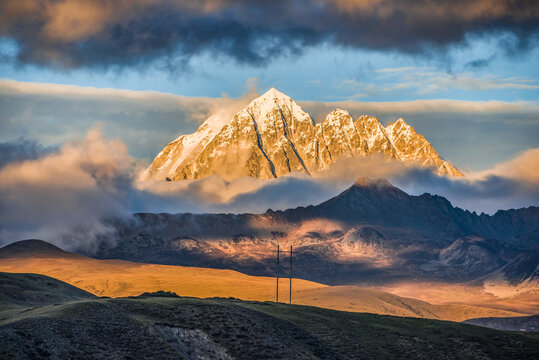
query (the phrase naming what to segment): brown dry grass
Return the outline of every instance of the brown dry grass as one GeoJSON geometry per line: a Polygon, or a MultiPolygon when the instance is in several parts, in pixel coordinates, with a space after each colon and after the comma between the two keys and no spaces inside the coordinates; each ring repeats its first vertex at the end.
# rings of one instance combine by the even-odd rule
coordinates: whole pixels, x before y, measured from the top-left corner
{"type": "MultiPolygon", "coordinates": [[[[79,256],[67,257],[29,257],[0,259],[0,272],[35,273],[46,275],[68,283],[99,296],[122,297],[138,295],[142,293],[162,290],[175,292],[183,296],[204,298],[209,297],[233,297],[245,300],[268,301],[275,300],[275,279],[268,277],[249,276],[236,271],[204,268],[147,264],[116,260],[100,260],[79,256]]],[[[490,316],[520,316],[521,312],[461,304],[443,305],[433,305],[423,301],[394,295],[383,291],[353,286],[329,286],[305,280],[293,279],[293,300],[294,304],[309,305],[347,311],[431,318],[458,321],[472,318],[490,316]]],[[[289,279],[280,279],[280,301],[288,302],[289,279]]]]}
{"type": "Polygon", "coordinates": [[[384,286],[378,289],[392,293],[399,296],[408,297],[412,296],[417,299],[430,302],[429,303],[442,305],[463,303],[482,306],[486,304],[490,307],[499,309],[514,310],[529,314],[539,314],[539,290],[533,287],[504,297],[499,297],[487,291],[481,286],[469,284],[452,284],[437,282],[418,282],[412,283],[408,282],[384,286]]]}

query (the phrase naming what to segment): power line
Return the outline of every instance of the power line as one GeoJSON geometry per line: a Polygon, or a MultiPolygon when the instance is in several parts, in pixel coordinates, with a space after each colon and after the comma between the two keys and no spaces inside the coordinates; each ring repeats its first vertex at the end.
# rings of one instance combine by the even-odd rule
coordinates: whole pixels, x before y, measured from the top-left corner
{"type": "MultiPolygon", "coordinates": [[[[280,267],[280,246],[281,245],[277,244],[276,259],[276,289],[275,302],[278,303],[279,301],[279,289],[280,267]]],[[[289,282],[289,303],[292,304],[292,290],[293,268],[293,247],[291,244],[290,249],[290,259],[289,282]]]]}

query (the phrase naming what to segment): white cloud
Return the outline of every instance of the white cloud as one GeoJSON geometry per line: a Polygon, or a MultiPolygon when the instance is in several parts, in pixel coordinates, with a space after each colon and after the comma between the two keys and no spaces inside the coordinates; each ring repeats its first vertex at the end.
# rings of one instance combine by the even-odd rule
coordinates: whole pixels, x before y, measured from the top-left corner
{"type": "Polygon", "coordinates": [[[474,178],[483,179],[493,175],[524,181],[539,187],[539,148],[529,149],[523,152],[513,159],[497,164],[492,168],[487,170],[471,174],[474,178]]]}
{"type": "Polygon", "coordinates": [[[75,247],[91,250],[101,235],[114,240],[114,232],[106,220],[110,218],[128,216],[134,212],[232,212],[237,213],[250,212],[259,213],[271,208],[275,210],[317,204],[334,196],[348,187],[359,176],[388,178],[393,184],[412,194],[428,192],[445,196],[455,205],[472,210],[492,212],[498,209],[539,204],[538,149],[531,149],[512,161],[501,163],[480,176],[464,179],[454,179],[436,176],[427,170],[407,166],[376,157],[344,160],[336,163],[333,170],[316,178],[295,174],[270,181],[248,178],[226,181],[216,176],[196,181],[139,183],[136,179],[146,165],[130,156],[126,146],[121,140],[107,140],[98,129],[91,129],[84,138],[65,144],[56,152],[47,152],[35,160],[18,161],[0,168],[0,243],[4,244],[27,238],[41,238],[66,248],[75,247]]]}
{"type": "Polygon", "coordinates": [[[338,106],[354,112],[387,114],[388,113],[448,113],[471,114],[475,113],[490,114],[530,114],[539,113],[539,103],[528,101],[507,102],[501,101],[476,101],[436,99],[432,100],[423,100],[380,102],[347,101],[329,102],[322,102],[304,101],[298,102],[308,110],[312,108],[315,112],[318,109],[329,112],[338,106]]]}
{"type": "Polygon", "coordinates": [[[105,218],[130,214],[126,204],[126,194],[131,182],[131,178],[137,167],[137,162],[129,156],[125,144],[119,140],[106,140],[98,129],[92,129],[82,140],[65,144],[59,152],[48,154],[38,159],[9,164],[0,169],[0,242],[10,242],[32,237],[48,240],[61,244],[65,235],[73,236],[78,239],[80,246],[90,248],[95,237],[111,230],[102,222],[105,218]]]}
{"type": "Polygon", "coordinates": [[[33,138],[46,145],[58,145],[76,138],[97,124],[102,124],[103,131],[109,136],[122,138],[128,146],[131,153],[139,157],[152,157],[160,151],[163,146],[180,134],[192,132],[210,115],[219,112],[226,116],[231,116],[245,105],[253,95],[254,88],[244,97],[231,99],[225,96],[221,98],[206,98],[188,97],[156,92],[109,89],[43,83],[23,82],[5,79],[0,81],[0,141],[13,141],[19,138],[33,138]]]}
{"type": "Polygon", "coordinates": [[[471,72],[450,73],[437,70],[433,68],[417,67],[400,67],[398,68],[384,68],[374,71],[377,75],[369,82],[352,79],[344,79],[335,83],[333,87],[346,89],[357,93],[350,98],[357,98],[373,96],[385,96],[397,94],[402,94],[403,90],[419,95],[437,93],[450,90],[481,91],[512,89],[519,90],[539,90],[539,83],[537,79],[521,77],[504,77],[493,74],[478,76],[471,72]]]}

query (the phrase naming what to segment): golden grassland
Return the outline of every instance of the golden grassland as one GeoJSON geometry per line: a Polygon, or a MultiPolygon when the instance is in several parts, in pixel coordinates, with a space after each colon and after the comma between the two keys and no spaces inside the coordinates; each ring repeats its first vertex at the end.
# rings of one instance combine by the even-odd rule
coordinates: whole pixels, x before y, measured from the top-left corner
{"type": "Polygon", "coordinates": [[[502,282],[498,283],[498,287],[504,287],[506,291],[504,295],[488,287],[472,284],[455,284],[439,282],[402,282],[375,288],[403,297],[411,297],[434,304],[466,303],[466,304],[483,306],[487,304],[490,307],[501,309],[515,310],[529,314],[539,314],[539,290],[536,283],[516,286],[510,286],[502,282]]]}
{"type": "MultiPolygon", "coordinates": [[[[135,296],[145,292],[152,292],[160,290],[175,292],[182,296],[205,298],[210,297],[232,297],[244,300],[267,301],[275,301],[276,278],[247,275],[231,270],[148,264],[117,260],[100,260],[72,254],[72,256],[15,257],[0,259],[0,271],[16,273],[35,273],[49,276],[78,287],[99,296],[118,297],[135,296]]],[[[401,316],[419,317],[458,321],[480,317],[497,317],[526,315],[523,311],[464,304],[431,304],[427,301],[398,296],[385,291],[355,286],[331,286],[299,279],[293,279],[293,303],[354,312],[365,312],[401,316]]],[[[289,302],[289,279],[283,277],[280,281],[280,301],[289,302]]]]}

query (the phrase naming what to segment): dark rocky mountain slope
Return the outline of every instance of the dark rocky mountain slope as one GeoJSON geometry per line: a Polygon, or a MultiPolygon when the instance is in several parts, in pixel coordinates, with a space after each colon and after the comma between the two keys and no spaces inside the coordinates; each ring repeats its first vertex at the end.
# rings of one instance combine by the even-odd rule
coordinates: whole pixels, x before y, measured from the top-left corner
{"type": "MultiPolygon", "coordinates": [[[[522,282],[535,274],[539,259],[539,207],[533,207],[511,210],[501,210],[493,215],[478,214],[453,207],[448,200],[440,196],[425,194],[412,197],[384,180],[360,179],[346,191],[331,199],[318,205],[279,211],[268,210],[265,214],[136,214],[131,219],[110,221],[117,232],[115,239],[104,238],[97,252],[91,255],[100,258],[114,258],[164,264],[228,268],[255,275],[273,275],[275,271],[275,252],[277,243],[285,250],[294,245],[294,274],[305,279],[334,284],[381,282],[410,278],[467,281],[495,274],[513,282],[522,282]]],[[[286,260],[281,271],[288,272],[286,260]]]]}

